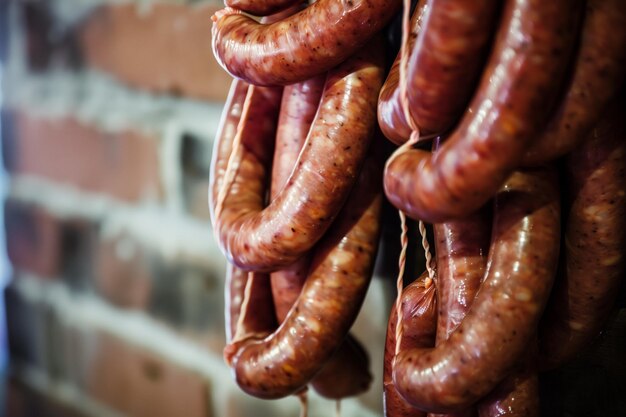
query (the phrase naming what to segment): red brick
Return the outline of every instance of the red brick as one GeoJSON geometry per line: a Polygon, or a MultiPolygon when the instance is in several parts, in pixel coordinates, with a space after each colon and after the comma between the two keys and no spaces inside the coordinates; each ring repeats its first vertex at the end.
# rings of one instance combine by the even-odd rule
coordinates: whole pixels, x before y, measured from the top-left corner
{"type": "Polygon", "coordinates": [[[130,308],[143,310],[148,308],[152,284],[148,266],[143,255],[143,248],[135,241],[128,237],[122,237],[118,239],[102,240],[98,243],[95,280],[97,289],[103,297],[112,303],[124,308],[130,308]]]}
{"type": "Polygon", "coordinates": [[[216,6],[164,3],[157,3],[144,10],[133,4],[104,5],[90,17],[85,24],[80,39],[84,60],[89,64],[114,75],[127,84],[156,92],[176,94],[200,99],[225,100],[230,82],[230,78],[218,64],[214,58],[211,47],[211,16],[217,10],[216,6]]]}
{"type": "Polygon", "coordinates": [[[170,363],[163,359],[129,344],[122,340],[104,333],[98,333],[87,372],[87,394],[98,401],[114,409],[134,417],[170,417],[174,416],[197,417],[208,417],[212,415],[209,403],[209,392],[207,384],[199,375],[170,363]]]}
{"type": "Polygon", "coordinates": [[[21,203],[14,200],[6,200],[5,205],[5,225],[8,257],[15,267],[32,272],[43,277],[53,277],[58,275],[62,268],[62,225],[60,221],[44,210],[32,205],[21,203]]]}
{"type": "Polygon", "coordinates": [[[73,28],[59,25],[54,19],[50,2],[42,2],[25,1],[19,2],[24,32],[26,59],[30,69],[34,71],[44,71],[49,68],[52,63],[56,65],[63,63],[72,68],[79,66],[79,58],[73,28]]]}
{"type": "Polygon", "coordinates": [[[130,235],[123,232],[114,236],[102,237],[97,245],[95,267],[95,283],[98,294],[112,304],[120,307],[141,310],[155,320],[167,326],[185,338],[214,352],[221,352],[224,343],[223,322],[223,293],[221,277],[204,268],[165,258],[159,253],[130,235]]]}
{"type": "Polygon", "coordinates": [[[12,151],[8,165],[14,172],[33,175],[68,184],[87,191],[106,193],[121,200],[136,201],[145,196],[158,197],[162,194],[160,177],[157,142],[135,131],[125,131],[120,133],[108,134],[70,118],[54,119],[37,118],[22,112],[17,112],[14,120],[13,137],[7,139],[15,142],[10,146],[5,146],[12,151]]]}
{"type": "Polygon", "coordinates": [[[45,372],[49,367],[48,343],[46,335],[45,307],[42,303],[31,300],[23,296],[15,287],[14,281],[4,289],[4,299],[6,311],[8,346],[11,359],[17,361],[21,364],[37,369],[41,372],[45,372]]]}
{"type": "Polygon", "coordinates": [[[96,226],[85,219],[71,218],[58,218],[40,206],[11,199],[5,202],[5,225],[8,257],[16,269],[30,272],[42,277],[62,277],[71,286],[77,288],[83,288],[90,285],[89,281],[92,273],[92,249],[96,226]]]}
{"type": "Polygon", "coordinates": [[[34,390],[15,378],[11,377],[7,379],[5,394],[6,394],[6,416],[11,417],[31,417],[35,416],[46,417],[85,417],[84,415],[66,405],[59,402],[34,390]]]}
{"type": "Polygon", "coordinates": [[[210,220],[210,215],[208,204],[208,194],[212,145],[208,142],[190,134],[186,134],[182,136],[181,151],[181,163],[183,199],[185,208],[188,213],[202,220],[210,220]]]}

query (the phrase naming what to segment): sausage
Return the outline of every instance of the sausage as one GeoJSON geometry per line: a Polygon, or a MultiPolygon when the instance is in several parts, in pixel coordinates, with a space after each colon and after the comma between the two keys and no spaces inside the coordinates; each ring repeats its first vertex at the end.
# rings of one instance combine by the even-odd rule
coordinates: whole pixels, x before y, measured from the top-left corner
{"type": "Polygon", "coordinates": [[[410,114],[422,134],[440,134],[449,129],[461,114],[472,94],[484,62],[485,55],[499,11],[499,0],[430,0],[421,35],[417,40],[408,61],[408,81],[407,90],[410,114]]]}
{"type": "Polygon", "coordinates": [[[557,177],[554,170],[544,169],[517,171],[509,178],[495,198],[493,228],[486,277],[468,313],[456,330],[434,349],[413,349],[402,351],[397,355],[393,371],[393,379],[399,393],[411,404],[430,412],[447,413],[466,408],[490,392],[512,369],[535,333],[538,322],[550,292],[558,260],[560,232],[560,213],[557,177]]]}
{"type": "MultiPolygon", "coordinates": [[[[464,219],[433,225],[437,262],[437,302],[438,308],[437,331],[437,345],[448,339],[449,335],[459,326],[473,302],[482,281],[486,267],[491,234],[490,210],[485,207],[464,219]]],[[[473,406],[469,409],[445,415],[451,417],[471,416],[476,414],[473,406]]]]}
{"type": "Polygon", "coordinates": [[[459,326],[473,302],[482,281],[486,267],[490,241],[491,228],[489,211],[486,207],[460,220],[433,225],[435,239],[437,262],[438,314],[437,343],[441,342],[447,339],[454,330],[459,326]]]}
{"type": "Polygon", "coordinates": [[[239,123],[241,119],[245,99],[249,88],[248,84],[239,80],[233,80],[229,92],[218,127],[215,138],[210,169],[209,196],[209,207],[212,225],[215,223],[215,208],[217,204],[217,199],[219,191],[222,186],[222,182],[227,169],[228,160],[232,149],[232,143],[236,135],[239,123]]]}
{"type": "Polygon", "coordinates": [[[320,241],[313,257],[309,275],[300,296],[278,330],[261,341],[243,341],[232,348],[237,351],[232,362],[236,381],[242,390],[253,396],[269,399],[282,397],[294,393],[311,379],[339,346],[355,319],[368,287],[378,243],[380,213],[382,200],[380,179],[382,167],[374,152],[366,161],[358,182],[329,233],[320,241]]]}
{"type": "Polygon", "coordinates": [[[228,264],[225,289],[225,315],[227,343],[232,342],[236,335],[240,338],[262,338],[273,331],[277,325],[274,314],[271,292],[268,276],[264,274],[250,273],[228,264]],[[247,280],[252,280],[251,287],[251,297],[246,309],[242,312],[242,305],[247,280]],[[245,315],[240,322],[240,314],[245,315]],[[242,325],[239,329],[237,324],[242,325]]]}
{"type": "MultiPolygon", "coordinates": [[[[411,133],[411,128],[406,119],[402,105],[401,96],[401,92],[399,86],[399,68],[401,60],[401,52],[399,52],[390,70],[386,80],[379,94],[378,109],[378,122],[382,132],[389,140],[396,144],[401,144],[408,140],[411,133]]],[[[415,10],[411,18],[410,31],[408,41],[408,48],[412,49],[415,43],[415,39],[419,36],[424,18],[425,12],[428,4],[426,0],[419,0],[415,10]]]]}
{"type": "MultiPolygon", "coordinates": [[[[375,130],[376,116],[376,101],[382,82],[382,53],[375,43],[364,49],[328,74],[319,109],[306,142],[286,185],[269,205],[264,208],[264,185],[268,174],[274,135],[266,115],[268,106],[248,107],[264,116],[262,125],[257,125],[249,115],[241,134],[243,146],[239,150],[239,167],[231,187],[231,192],[226,194],[222,210],[213,223],[221,247],[230,262],[243,269],[262,271],[275,270],[291,264],[308,251],[326,231],[344,203],[357,177],[375,130]]],[[[221,159],[226,155],[217,155],[221,159]]]]}
{"type": "Polygon", "coordinates": [[[555,159],[570,152],[584,140],[602,115],[624,81],[626,61],[626,3],[622,0],[588,0],[580,47],[574,67],[574,71],[564,100],[555,116],[551,120],[547,128],[526,153],[523,163],[528,166],[555,159]]]}
{"type": "Polygon", "coordinates": [[[368,390],[372,380],[372,376],[369,371],[369,357],[364,347],[352,336],[349,333],[339,348],[315,376],[311,383],[314,390],[323,397],[333,399],[339,399],[359,394],[368,390]]]}
{"type": "MultiPolygon", "coordinates": [[[[308,134],[319,105],[325,81],[325,74],[300,83],[285,87],[282,101],[278,126],[272,172],[270,192],[270,200],[275,199],[285,185],[294,167],[296,161],[308,134]]],[[[275,304],[276,313],[278,321],[282,322],[297,298],[305,281],[310,261],[310,256],[305,255],[283,270],[271,272],[271,283],[275,304]]]]}
{"type": "MultiPolygon", "coordinates": [[[[306,80],[331,69],[340,64],[359,50],[383,28],[400,7],[401,0],[320,0],[297,14],[279,22],[268,25],[263,25],[231,8],[222,9],[213,16],[213,51],[218,62],[233,76],[257,85],[286,85],[306,80]]],[[[383,48],[382,44],[370,45],[371,49],[383,48]]]]}
{"type": "Polygon", "coordinates": [[[504,379],[489,395],[478,403],[478,407],[479,417],[540,417],[539,382],[536,359],[536,342],[530,350],[518,364],[511,374],[504,379]]]}
{"type": "MultiPolygon", "coordinates": [[[[243,338],[254,337],[262,337],[270,333],[277,325],[273,310],[272,296],[268,276],[261,274],[253,274],[249,277],[249,273],[229,264],[227,270],[225,289],[225,322],[227,341],[231,342],[237,333],[237,324],[241,325],[238,336],[243,338]],[[245,289],[248,279],[252,280],[251,287],[251,298],[245,311],[241,312],[245,289]],[[239,322],[240,314],[245,314],[244,318],[239,322]]],[[[215,141],[214,158],[211,164],[211,177],[209,197],[211,215],[214,215],[217,196],[226,172],[227,158],[217,159],[215,155],[220,154],[230,155],[230,145],[237,132],[237,127],[241,119],[243,105],[249,90],[248,84],[235,79],[231,86],[216,136],[219,139],[215,141]]],[[[225,352],[225,356],[229,356],[229,352],[225,352]]]]}
{"type": "MultiPolygon", "coordinates": [[[[318,107],[326,77],[322,75],[300,83],[285,87],[281,104],[272,172],[270,198],[275,198],[287,181],[307,136],[318,107]]],[[[338,350],[310,383],[321,396],[336,399],[356,395],[368,389],[372,379],[369,369],[369,358],[365,350],[356,339],[348,335],[338,350]]],[[[311,257],[306,254],[284,270],[272,272],[270,276],[276,314],[279,324],[283,321],[299,295],[306,279],[311,257]]]]}
{"type": "Polygon", "coordinates": [[[565,244],[562,274],[556,285],[540,329],[540,355],[542,368],[549,369],[556,367],[570,360],[597,336],[608,318],[615,302],[625,270],[626,226],[626,106],[622,96],[604,116],[602,121],[592,132],[584,143],[567,158],[567,181],[569,190],[567,220],[565,224],[565,244]]]}
{"type": "Polygon", "coordinates": [[[401,148],[391,157],[386,169],[384,181],[385,191],[391,203],[409,216],[433,223],[441,222],[467,215],[486,203],[518,165],[525,149],[530,145],[532,139],[543,126],[559,91],[557,80],[561,78],[574,43],[574,34],[578,29],[580,1],[508,0],[505,5],[501,27],[498,32],[494,50],[484,73],[477,93],[457,129],[434,156],[422,150],[401,148]]]}
{"type": "Polygon", "coordinates": [[[302,0],[225,0],[224,2],[226,6],[236,9],[258,16],[266,16],[286,9],[293,5],[302,3],[302,0]]]}
{"type": "MultiPolygon", "coordinates": [[[[402,324],[403,332],[401,346],[401,350],[416,348],[426,348],[434,346],[437,326],[437,310],[436,289],[426,271],[420,277],[403,289],[401,297],[402,309],[402,324]]],[[[392,377],[392,366],[396,349],[396,335],[397,313],[395,305],[391,311],[388,323],[384,357],[384,369],[383,380],[385,417],[425,417],[426,413],[412,406],[401,397],[395,388],[392,377]]]]}

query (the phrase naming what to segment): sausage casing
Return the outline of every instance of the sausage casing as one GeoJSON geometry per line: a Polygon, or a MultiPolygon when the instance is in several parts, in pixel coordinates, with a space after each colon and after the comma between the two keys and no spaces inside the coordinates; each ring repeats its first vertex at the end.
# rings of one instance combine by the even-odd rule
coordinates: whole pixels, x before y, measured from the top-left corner
{"type": "Polygon", "coordinates": [[[373,156],[366,161],[358,182],[331,230],[318,245],[302,293],[278,330],[262,341],[248,341],[237,346],[238,353],[233,360],[233,368],[239,387],[249,394],[262,398],[276,398],[292,394],[298,390],[314,376],[340,345],[355,319],[368,287],[378,243],[379,221],[382,199],[380,191],[381,162],[373,156]]]}
{"type": "Polygon", "coordinates": [[[574,72],[568,87],[564,101],[544,132],[527,152],[522,162],[526,165],[534,165],[555,159],[575,149],[587,136],[599,120],[624,80],[626,63],[626,3],[622,0],[587,0],[586,14],[581,41],[576,61],[573,66],[574,72]]]}
{"type": "Polygon", "coordinates": [[[584,143],[567,158],[567,177],[569,192],[567,217],[565,228],[564,262],[540,330],[540,357],[543,368],[554,368],[570,360],[597,336],[608,318],[615,302],[626,267],[626,107],[621,97],[605,115],[602,121],[584,143]]]}
{"type": "MultiPolygon", "coordinates": [[[[435,343],[437,316],[437,310],[436,287],[425,272],[411,284],[404,288],[400,299],[402,304],[402,331],[401,349],[424,348],[433,347],[435,343]]],[[[403,399],[397,391],[394,385],[392,375],[392,365],[396,350],[396,337],[397,311],[394,305],[391,311],[388,323],[384,357],[384,369],[383,380],[385,417],[425,417],[427,413],[414,407],[403,399]]]]}
{"type": "MultiPolygon", "coordinates": [[[[277,269],[291,264],[308,251],[324,234],[340,210],[356,180],[375,130],[376,116],[376,102],[383,75],[381,50],[371,45],[328,73],[319,109],[304,147],[285,186],[268,206],[264,207],[264,185],[268,174],[274,135],[267,137],[256,133],[247,138],[242,148],[241,162],[230,192],[224,200],[224,209],[214,223],[221,248],[231,262],[243,269],[264,271],[277,269]]],[[[266,128],[269,122],[265,120],[256,129],[266,128]]]]}
{"type": "MultiPolygon", "coordinates": [[[[343,62],[371,40],[379,30],[383,28],[400,7],[401,0],[320,0],[295,15],[281,21],[268,25],[263,25],[233,9],[228,8],[214,14],[213,37],[213,51],[218,62],[233,76],[257,85],[286,85],[306,80],[330,70],[343,62]]],[[[384,47],[380,44],[371,46],[380,49],[384,47]]]]}
{"type": "Polygon", "coordinates": [[[409,216],[429,222],[436,223],[467,215],[486,203],[493,196],[519,163],[525,150],[545,123],[559,92],[559,83],[555,83],[564,73],[579,24],[580,1],[508,0],[506,4],[493,52],[482,78],[478,91],[460,124],[436,154],[416,149],[400,149],[388,163],[384,178],[385,191],[391,203],[409,216]]]}
{"type": "Polygon", "coordinates": [[[518,171],[509,178],[495,198],[493,230],[486,277],[469,311],[457,329],[434,349],[413,349],[400,352],[394,366],[394,381],[400,394],[413,405],[432,412],[446,413],[466,408],[490,392],[510,372],[532,338],[551,289],[557,264],[560,238],[560,217],[559,197],[556,173],[548,168],[525,171],[518,171]]]}

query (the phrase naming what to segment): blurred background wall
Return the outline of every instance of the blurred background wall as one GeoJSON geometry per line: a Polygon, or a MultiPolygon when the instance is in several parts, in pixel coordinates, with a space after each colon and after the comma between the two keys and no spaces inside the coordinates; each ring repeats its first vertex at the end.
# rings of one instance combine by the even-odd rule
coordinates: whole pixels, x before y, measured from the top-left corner
{"type": "MultiPolygon", "coordinates": [[[[224,261],[212,237],[207,208],[207,188],[212,141],[231,80],[212,59],[209,17],[220,7],[219,1],[2,0],[3,76],[2,149],[6,171],[4,211],[7,252],[14,270],[2,269],[2,279],[10,280],[5,292],[10,363],[6,403],[7,416],[75,415],[104,416],[171,417],[297,416],[300,406],[295,397],[280,401],[259,401],[240,393],[223,361],[223,287],[224,261]]],[[[391,283],[376,279],[356,328],[357,335],[374,342],[369,347],[376,382],[368,394],[342,404],[342,416],[372,416],[382,414],[381,362],[391,283]]],[[[335,404],[312,395],[311,416],[327,416],[335,414],[335,404]]]]}

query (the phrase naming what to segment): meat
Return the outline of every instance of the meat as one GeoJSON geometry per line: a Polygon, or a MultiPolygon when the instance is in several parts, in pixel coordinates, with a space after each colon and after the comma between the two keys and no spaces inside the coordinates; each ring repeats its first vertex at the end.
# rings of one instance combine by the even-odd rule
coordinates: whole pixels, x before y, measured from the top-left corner
{"type": "Polygon", "coordinates": [[[472,94],[484,62],[485,55],[499,10],[499,2],[495,0],[429,0],[422,32],[418,38],[408,61],[407,90],[410,114],[421,134],[440,134],[451,128],[462,112],[472,94]]]}
{"type": "MultiPolygon", "coordinates": [[[[271,180],[270,199],[275,199],[280,193],[294,168],[302,147],[305,142],[319,105],[326,77],[322,75],[300,83],[285,87],[282,101],[277,133],[271,180]]],[[[285,269],[271,273],[271,284],[274,297],[277,320],[281,323],[299,295],[307,275],[310,259],[308,254],[303,256],[285,269]]]]}
{"type": "Polygon", "coordinates": [[[359,394],[368,390],[372,380],[372,376],[369,371],[369,357],[363,346],[352,336],[349,333],[339,348],[317,374],[311,382],[311,385],[315,391],[323,397],[338,400],[347,397],[359,394]]]}
{"type": "Polygon", "coordinates": [[[274,315],[272,299],[268,276],[264,274],[250,273],[228,264],[225,286],[225,317],[227,342],[231,342],[236,338],[247,338],[251,337],[262,338],[273,331],[277,325],[274,315]],[[250,285],[250,297],[248,303],[242,311],[242,306],[245,296],[246,284],[250,285]]]}
{"type": "MultiPolygon", "coordinates": [[[[285,87],[281,106],[272,171],[270,199],[274,198],[284,186],[289,177],[310,129],[318,107],[326,76],[322,75],[300,83],[285,87]]],[[[356,339],[348,335],[337,351],[310,383],[321,396],[336,399],[356,395],[368,389],[372,379],[369,369],[369,358],[365,350],[356,339]]],[[[276,316],[280,324],[284,320],[300,294],[306,280],[311,258],[306,254],[286,269],[271,273],[271,283],[276,316]]]]}
{"type": "Polygon", "coordinates": [[[234,374],[239,387],[249,394],[262,398],[276,398],[292,394],[298,390],[315,375],[338,348],[356,317],[368,287],[378,242],[379,230],[379,218],[382,200],[380,178],[382,169],[379,152],[373,152],[373,156],[366,161],[356,186],[332,229],[318,245],[302,293],[278,330],[262,341],[246,341],[233,347],[237,352],[232,361],[234,374]]]}
{"type": "Polygon", "coordinates": [[[602,121],[591,133],[586,141],[567,158],[567,179],[569,190],[565,234],[564,263],[541,328],[540,347],[542,367],[550,369],[569,361],[599,334],[613,307],[625,271],[626,225],[626,127],[624,98],[620,97],[605,115],[602,121]]]}
{"type": "MultiPolygon", "coordinates": [[[[270,270],[288,266],[312,248],[326,231],[344,203],[357,177],[375,130],[376,101],[383,77],[381,51],[371,44],[328,74],[319,109],[304,147],[285,186],[268,206],[264,206],[264,185],[267,180],[272,154],[275,122],[267,116],[275,111],[269,104],[280,103],[269,97],[266,103],[248,107],[265,118],[256,122],[248,116],[246,125],[242,129],[242,145],[238,150],[238,171],[224,199],[223,209],[213,222],[220,245],[230,261],[242,269],[270,270]],[[251,134],[246,133],[249,125],[251,134]]],[[[217,159],[223,159],[226,155],[218,155],[217,159]]]]}
{"type": "MultiPolygon", "coordinates": [[[[459,326],[473,302],[482,281],[486,268],[489,248],[491,228],[491,219],[489,207],[485,207],[464,219],[433,225],[437,260],[437,293],[438,297],[437,344],[445,341],[454,330],[459,326]]],[[[446,416],[451,417],[471,416],[475,415],[475,409],[471,408],[446,416]]]]}
{"type": "Polygon", "coordinates": [[[268,25],[263,25],[235,9],[227,8],[216,13],[213,18],[213,51],[218,62],[233,76],[257,85],[286,85],[303,81],[330,70],[340,64],[367,44],[373,49],[381,50],[383,45],[370,42],[379,30],[383,28],[400,7],[401,0],[320,0],[299,13],[281,21],[268,25]]]}
{"type": "MultiPolygon", "coordinates": [[[[402,304],[402,337],[400,349],[403,350],[415,348],[428,348],[434,346],[437,326],[437,310],[436,287],[425,271],[420,277],[403,289],[400,299],[402,304]]],[[[405,401],[399,394],[394,385],[392,377],[392,366],[396,350],[396,336],[397,312],[395,306],[391,310],[388,324],[384,357],[384,369],[383,380],[385,417],[426,417],[426,412],[417,409],[405,401]]]]}
{"type": "MultiPolygon", "coordinates": [[[[399,69],[401,58],[401,52],[399,52],[390,70],[386,80],[380,92],[378,104],[378,122],[382,132],[389,140],[396,144],[400,144],[406,142],[411,134],[411,128],[406,119],[402,105],[401,95],[401,91],[399,87],[399,69]]],[[[421,31],[427,6],[427,0],[420,0],[411,18],[410,31],[408,41],[408,49],[414,48],[415,41],[421,31]]]]}
{"type": "Polygon", "coordinates": [[[413,405],[431,412],[452,412],[466,408],[490,392],[513,368],[533,336],[551,288],[558,259],[560,233],[559,198],[556,174],[552,169],[517,171],[508,179],[495,198],[493,230],[486,277],[468,313],[456,330],[434,349],[412,349],[399,352],[394,367],[394,382],[401,395],[413,405]]]}
{"type": "Polygon", "coordinates": [[[464,216],[484,205],[495,193],[520,162],[524,151],[544,125],[557,97],[559,86],[555,81],[563,77],[574,42],[579,20],[581,1],[508,0],[505,5],[502,20],[491,57],[482,77],[478,91],[460,124],[436,154],[431,154],[422,150],[401,148],[388,161],[384,181],[385,191],[391,203],[411,217],[434,223],[464,216]]]}
{"type": "Polygon", "coordinates": [[[257,16],[266,16],[283,10],[293,5],[302,3],[302,0],[225,0],[225,5],[257,16]]]}
{"type": "Polygon", "coordinates": [[[480,286],[486,269],[489,248],[491,228],[490,208],[486,207],[463,219],[434,225],[434,230],[437,260],[438,316],[437,343],[446,340],[453,331],[459,326],[472,304],[480,286]]]}
{"type": "Polygon", "coordinates": [[[499,384],[497,388],[478,404],[479,417],[540,417],[539,390],[539,382],[536,358],[536,343],[534,340],[528,348],[528,352],[523,355],[523,359],[519,362],[513,371],[499,384]]]}
{"type": "Polygon", "coordinates": [[[574,150],[589,134],[623,83],[626,65],[626,5],[623,0],[588,0],[584,24],[582,32],[581,43],[573,69],[573,74],[564,99],[558,111],[537,141],[526,153],[523,163],[527,166],[553,160],[574,150]]]}

